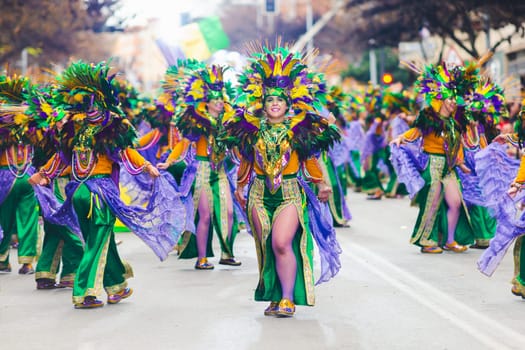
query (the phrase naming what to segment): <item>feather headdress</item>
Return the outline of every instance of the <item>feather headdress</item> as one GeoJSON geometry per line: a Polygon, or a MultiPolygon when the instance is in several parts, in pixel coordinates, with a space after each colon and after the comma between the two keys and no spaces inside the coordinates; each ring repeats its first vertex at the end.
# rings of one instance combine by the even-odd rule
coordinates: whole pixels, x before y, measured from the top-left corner
{"type": "Polygon", "coordinates": [[[0,151],[18,143],[28,144],[34,143],[34,138],[36,130],[36,126],[32,117],[26,113],[27,107],[26,99],[33,87],[30,81],[27,77],[13,76],[0,76],[0,151]]]}
{"type": "Polygon", "coordinates": [[[216,135],[218,129],[222,124],[224,120],[218,120],[210,115],[207,110],[207,103],[212,100],[217,99],[224,101],[224,115],[230,115],[233,110],[230,103],[230,97],[229,92],[233,91],[223,79],[223,73],[229,67],[218,65],[211,65],[203,68],[190,71],[183,84],[183,89],[181,99],[179,98],[180,106],[177,106],[174,123],[177,128],[186,138],[195,141],[201,136],[216,135]]]}
{"type": "Polygon", "coordinates": [[[289,127],[288,136],[292,147],[298,154],[301,160],[307,159],[317,152],[328,149],[335,141],[341,139],[336,126],[330,125],[324,117],[320,116],[317,106],[320,98],[325,95],[326,87],[324,81],[320,75],[309,71],[305,61],[306,55],[292,51],[287,47],[277,47],[273,49],[262,47],[259,52],[252,53],[249,64],[239,79],[241,85],[235,114],[228,118],[226,126],[226,133],[222,136],[229,147],[237,146],[244,158],[252,159],[254,147],[258,132],[265,124],[263,114],[265,96],[280,96],[286,99],[289,108],[285,120],[289,127]]]}
{"type": "Polygon", "coordinates": [[[136,140],[136,131],[119,107],[118,91],[113,83],[114,75],[109,75],[109,67],[104,61],[94,65],[79,61],[66,68],[62,74],[57,77],[57,86],[54,92],[54,105],[72,115],[62,131],[63,150],[67,153],[75,151],[93,151],[97,154],[113,154],[119,150],[133,145],[136,140]]]}
{"type": "Polygon", "coordinates": [[[502,89],[497,85],[493,83],[488,79],[482,79],[473,90],[472,89],[466,97],[467,104],[466,107],[466,111],[470,116],[471,119],[481,122],[485,125],[495,125],[499,123],[500,118],[508,116],[508,111],[505,104],[505,98],[502,89]]]}
{"type": "Polygon", "coordinates": [[[67,111],[85,113],[95,110],[102,111],[109,117],[109,112],[119,115],[124,115],[119,107],[118,92],[113,83],[114,75],[109,75],[110,68],[104,61],[97,64],[89,64],[82,61],[79,61],[71,64],[56,78],[57,84],[55,99],[55,103],[67,111]]]}

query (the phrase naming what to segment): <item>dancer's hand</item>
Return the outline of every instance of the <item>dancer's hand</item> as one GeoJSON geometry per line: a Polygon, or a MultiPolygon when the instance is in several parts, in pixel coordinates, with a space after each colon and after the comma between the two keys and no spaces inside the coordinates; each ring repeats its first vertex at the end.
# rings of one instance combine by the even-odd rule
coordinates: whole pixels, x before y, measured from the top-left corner
{"type": "Polygon", "coordinates": [[[322,202],[326,202],[329,198],[332,193],[332,189],[325,183],[320,183],[318,186],[318,199],[322,202]]]}
{"type": "Polygon", "coordinates": [[[463,163],[457,165],[459,169],[461,169],[462,172],[466,174],[471,174],[471,170],[463,163]]]}
{"type": "Polygon", "coordinates": [[[244,188],[242,187],[237,187],[235,191],[234,190],[234,195],[237,201],[238,201],[242,208],[245,208],[246,204],[246,199],[244,195],[244,188]]]}
{"type": "Polygon", "coordinates": [[[159,171],[156,167],[151,164],[147,164],[145,168],[144,169],[151,177],[155,178],[160,176],[160,172],[159,171]]]}
{"type": "Polygon", "coordinates": [[[390,145],[395,145],[399,147],[403,142],[402,136],[399,136],[395,138],[390,142],[390,145]]]}
{"type": "Polygon", "coordinates": [[[45,186],[49,184],[50,182],[50,180],[46,177],[41,174],[42,173],[37,172],[30,177],[28,181],[31,185],[38,185],[45,186]]]}
{"type": "Polygon", "coordinates": [[[513,183],[508,190],[507,193],[511,198],[514,198],[516,194],[520,191],[521,187],[521,185],[516,183],[513,183]]]}
{"type": "Polygon", "coordinates": [[[496,142],[497,143],[502,144],[506,143],[506,141],[508,134],[499,134],[494,138],[492,142],[496,142]]]}
{"type": "Polygon", "coordinates": [[[158,169],[165,170],[170,167],[170,163],[166,162],[161,162],[163,163],[158,163],[157,166],[158,169]]]}

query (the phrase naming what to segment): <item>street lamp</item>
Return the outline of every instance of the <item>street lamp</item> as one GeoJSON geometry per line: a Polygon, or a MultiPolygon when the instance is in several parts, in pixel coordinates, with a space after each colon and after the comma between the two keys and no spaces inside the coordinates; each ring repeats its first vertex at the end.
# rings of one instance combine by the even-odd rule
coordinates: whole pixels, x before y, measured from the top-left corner
{"type": "Polygon", "coordinates": [[[372,38],[368,40],[368,44],[370,48],[369,53],[369,62],[370,80],[374,87],[378,85],[377,62],[376,57],[375,48],[377,44],[375,40],[375,39],[372,38]]]}

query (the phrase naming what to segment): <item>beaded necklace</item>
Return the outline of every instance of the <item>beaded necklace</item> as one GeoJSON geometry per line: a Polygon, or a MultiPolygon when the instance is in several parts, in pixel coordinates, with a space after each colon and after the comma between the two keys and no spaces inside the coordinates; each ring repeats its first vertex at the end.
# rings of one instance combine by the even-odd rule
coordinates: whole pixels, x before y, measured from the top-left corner
{"type": "Polygon", "coordinates": [[[259,137],[257,144],[256,160],[267,176],[267,185],[271,192],[275,193],[280,186],[282,181],[282,172],[288,164],[290,158],[291,150],[289,139],[290,124],[290,120],[288,119],[281,123],[268,123],[266,119],[263,119],[260,126],[259,137]]]}
{"type": "Polygon", "coordinates": [[[8,167],[9,171],[17,178],[22,178],[27,172],[29,168],[30,163],[33,156],[33,147],[19,143],[15,146],[13,145],[5,150],[8,167]]]}

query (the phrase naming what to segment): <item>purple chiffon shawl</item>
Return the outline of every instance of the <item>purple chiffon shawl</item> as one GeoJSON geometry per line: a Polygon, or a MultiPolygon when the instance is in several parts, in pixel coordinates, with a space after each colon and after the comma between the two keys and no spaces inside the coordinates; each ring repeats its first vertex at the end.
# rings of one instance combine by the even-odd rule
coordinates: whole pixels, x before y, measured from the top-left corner
{"type": "Polygon", "coordinates": [[[391,153],[390,158],[391,163],[397,175],[398,181],[406,186],[410,198],[413,199],[416,195],[424,186],[425,182],[421,175],[428,161],[428,156],[420,150],[420,140],[414,143],[404,144],[399,147],[395,145],[390,146],[391,153]]]}
{"type": "Polygon", "coordinates": [[[336,233],[333,224],[333,219],[328,204],[320,202],[315,194],[306,181],[300,177],[297,179],[305,192],[307,199],[307,207],[309,219],[309,227],[316,243],[318,247],[321,260],[321,273],[316,285],[321,283],[326,282],[336,275],[341,268],[340,255],[342,251],[340,246],[336,238],[336,233]]]}
{"type": "Polygon", "coordinates": [[[478,268],[482,273],[488,276],[492,275],[505,255],[508,249],[517,237],[524,234],[525,230],[525,215],[521,209],[525,196],[525,191],[521,191],[512,199],[507,193],[509,187],[516,175],[519,167],[520,161],[509,157],[506,153],[506,146],[494,143],[479,152],[475,155],[475,168],[479,179],[479,183],[485,200],[484,204],[497,220],[497,227],[495,236],[490,242],[489,248],[485,250],[477,262],[478,268]]]}
{"type": "MultiPolygon", "coordinates": [[[[110,177],[98,178],[90,178],[84,182],[91,192],[97,194],[110,209],[117,218],[148,245],[161,260],[166,259],[169,253],[177,242],[179,236],[184,230],[187,214],[184,206],[179,195],[168,182],[165,176],[159,176],[153,183],[148,203],[144,206],[140,205],[126,205],[120,198],[119,188],[110,177]]],[[[63,205],[58,209],[52,217],[57,222],[65,222],[78,221],[72,202],[73,194],[80,185],[80,182],[72,181],[66,187],[67,198],[63,205]]]]}

